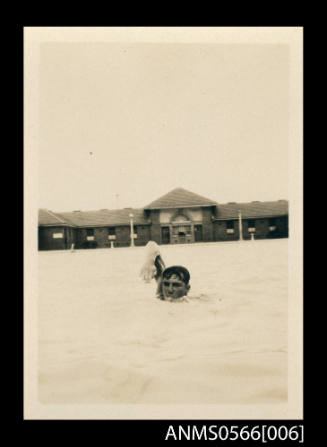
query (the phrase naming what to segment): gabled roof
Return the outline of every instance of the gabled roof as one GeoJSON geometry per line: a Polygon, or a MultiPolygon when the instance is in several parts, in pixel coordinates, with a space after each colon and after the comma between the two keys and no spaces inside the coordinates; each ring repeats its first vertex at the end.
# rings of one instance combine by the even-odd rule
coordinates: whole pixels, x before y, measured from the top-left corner
{"type": "Polygon", "coordinates": [[[182,188],[176,188],[163,196],[152,202],[143,209],[160,209],[190,207],[217,206],[217,202],[211,200],[182,188]]]}
{"type": "Polygon", "coordinates": [[[47,225],[52,226],[64,226],[69,225],[63,218],[52,212],[46,209],[39,209],[38,214],[38,225],[42,225],[47,226],[47,225]]]}
{"type": "Polygon", "coordinates": [[[258,201],[245,203],[236,203],[218,204],[216,210],[216,219],[229,219],[238,218],[239,210],[241,213],[243,218],[249,218],[270,217],[286,215],[288,214],[288,201],[284,200],[277,201],[262,202],[258,201]]]}
{"type": "Polygon", "coordinates": [[[130,219],[129,215],[133,213],[133,223],[137,225],[146,225],[150,223],[144,216],[143,209],[139,209],[125,208],[126,209],[110,210],[82,211],[55,213],[60,217],[72,225],[79,227],[109,226],[122,225],[130,225],[130,219]]]}

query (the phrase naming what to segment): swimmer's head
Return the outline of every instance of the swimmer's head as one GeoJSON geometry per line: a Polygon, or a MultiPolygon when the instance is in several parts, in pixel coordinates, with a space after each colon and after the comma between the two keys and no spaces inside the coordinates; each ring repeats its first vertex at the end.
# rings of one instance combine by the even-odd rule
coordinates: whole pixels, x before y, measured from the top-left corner
{"type": "Polygon", "coordinates": [[[162,278],[162,290],[164,298],[177,299],[182,297],[186,295],[190,289],[190,283],[189,285],[190,276],[189,272],[185,267],[179,266],[172,266],[167,268],[163,271],[162,278]]]}

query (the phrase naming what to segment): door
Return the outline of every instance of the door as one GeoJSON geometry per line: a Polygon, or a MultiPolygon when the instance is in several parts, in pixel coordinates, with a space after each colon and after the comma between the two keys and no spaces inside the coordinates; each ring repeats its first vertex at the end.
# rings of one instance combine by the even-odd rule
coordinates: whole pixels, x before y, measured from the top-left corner
{"type": "Polygon", "coordinates": [[[202,225],[195,225],[194,228],[194,236],[195,242],[199,242],[203,240],[202,227],[202,225]]]}
{"type": "Polygon", "coordinates": [[[161,230],[161,236],[162,244],[169,244],[170,242],[170,228],[168,227],[162,227],[161,230]]]}
{"type": "Polygon", "coordinates": [[[191,242],[191,226],[189,225],[176,225],[172,227],[173,239],[173,243],[184,243],[191,242]]]}
{"type": "Polygon", "coordinates": [[[178,242],[181,243],[185,243],[186,241],[186,232],[184,230],[180,230],[179,232],[178,230],[178,242]]]}

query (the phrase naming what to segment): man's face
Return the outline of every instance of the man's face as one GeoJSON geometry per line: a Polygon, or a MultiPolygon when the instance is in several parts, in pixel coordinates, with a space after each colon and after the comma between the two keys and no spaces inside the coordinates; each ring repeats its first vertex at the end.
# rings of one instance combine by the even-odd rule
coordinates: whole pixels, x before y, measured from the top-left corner
{"type": "Polygon", "coordinates": [[[177,275],[173,274],[169,279],[165,278],[163,278],[162,288],[164,297],[166,298],[177,299],[187,295],[188,292],[190,288],[190,286],[185,284],[177,275]]]}

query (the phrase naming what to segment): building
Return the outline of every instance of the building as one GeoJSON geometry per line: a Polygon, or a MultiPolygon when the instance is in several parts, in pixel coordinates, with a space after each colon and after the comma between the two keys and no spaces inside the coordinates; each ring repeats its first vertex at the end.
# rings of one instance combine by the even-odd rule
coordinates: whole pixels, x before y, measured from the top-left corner
{"type": "Polygon", "coordinates": [[[38,216],[38,246],[39,250],[54,250],[67,249],[73,242],[74,244],[76,227],[74,225],[67,222],[56,213],[40,208],[38,216]]]}
{"type": "Polygon", "coordinates": [[[242,230],[242,239],[259,239],[288,237],[288,202],[284,200],[269,202],[256,201],[247,203],[230,202],[226,204],[221,204],[181,188],[177,188],[140,209],[126,208],[117,210],[79,211],[57,213],[43,209],[39,210],[38,236],[39,250],[51,250],[70,249],[73,243],[76,249],[90,248],[121,247],[131,245],[131,225],[133,226],[134,240],[134,245],[145,245],[150,239],[160,244],[168,244],[240,240],[240,226],[242,230]]]}

